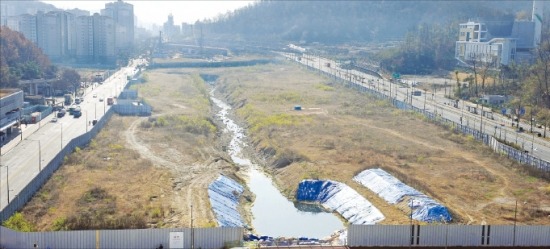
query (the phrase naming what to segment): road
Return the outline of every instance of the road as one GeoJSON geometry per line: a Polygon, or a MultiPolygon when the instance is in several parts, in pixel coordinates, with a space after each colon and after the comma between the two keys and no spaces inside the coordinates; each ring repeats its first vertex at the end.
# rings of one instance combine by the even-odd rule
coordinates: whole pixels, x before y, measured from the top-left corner
{"type": "Polygon", "coordinates": [[[80,104],[82,115],[80,118],[75,118],[67,113],[64,117],[58,118],[58,122],[51,122],[55,112],[45,118],[37,124],[34,124],[23,127],[22,135],[2,147],[0,159],[0,209],[3,209],[8,203],[8,197],[12,200],[25,186],[29,184],[42,168],[46,166],[60,151],[70,140],[87,132],[91,129],[91,121],[95,119],[99,119],[112,107],[106,104],[107,97],[116,96],[122,91],[127,83],[127,76],[134,76],[137,72],[136,68],[138,64],[142,64],[146,61],[140,60],[135,60],[131,62],[130,66],[122,68],[105,80],[103,84],[96,84],[85,89],[84,96],[84,102],[80,104]],[[105,100],[99,101],[100,97],[105,100]]]}
{"type": "MultiPolygon", "coordinates": [[[[287,58],[335,77],[350,81],[381,93],[401,101],[407,101],[415,107],[419,108],[438,115],[442,117],[477,130],[481,130],[485,133],[514,144],[522,148],[525,152],[537,157],[546,161],[550,161],[550,142],[538,137],[533,133],[516,132],[516,128],[511,126],[512,122],[506,117],[497,113],[493,113],[493,119],[483,117],[479,114],[469,113],[467,106],[476,104],[465,101],[459,101],[457,108],[452,104],[453,100],[446,98],[442,91],[437,92],[425,91],[411,87],[402,87],[401,85],[392,83],[388,80],[379,78],[359,71],[340,68],[337,62],[326,58],[305,54],[298,56],[291,53],[281,53],[287,58]],[[421,90],[421,96],[412,96],[412,91],[421,90]]],[[[530,130],[530,125],[523,123],[521,125],[526,130],[530,130]]],[[[533,131],[543,133],[542,129],[534,127],[533,131]]]]}

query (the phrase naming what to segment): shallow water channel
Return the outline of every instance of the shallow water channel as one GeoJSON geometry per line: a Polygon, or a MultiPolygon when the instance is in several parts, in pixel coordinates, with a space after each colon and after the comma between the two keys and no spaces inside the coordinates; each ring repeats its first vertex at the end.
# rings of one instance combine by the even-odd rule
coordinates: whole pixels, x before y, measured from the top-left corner
{"type": "Polygon", "coordinates": [[[247,169],[249,178],[247,182],[249,189],[256,197],[252,207],[252,226],[258,234],[276,237],[298,237],[323,238],[328,236],[335,231],[344,228],[344,224],[340,220],[335,214],[326,212],[318,205],[297,203],[292,202],[282,195],[278,189],[274,186],[272,180],[260,170],[260,166],[254,164],[242,154],[242,148],[248,146],[244,140],[245,137],[243,128],[237,125],[228,115],[231,107],[222,101],[214,97],[211,92],[211,99],[221,110],[217,115],[222,120],[226,127],[224,132],[228,132],[232,134],[232,138],[228,147],[228,151],[234,163],[235,163],[247,169]]]}

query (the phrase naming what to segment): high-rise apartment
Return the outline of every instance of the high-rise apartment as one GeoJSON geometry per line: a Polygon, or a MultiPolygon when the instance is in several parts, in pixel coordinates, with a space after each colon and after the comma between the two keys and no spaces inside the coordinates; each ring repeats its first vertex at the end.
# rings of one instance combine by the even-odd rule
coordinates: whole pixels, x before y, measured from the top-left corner
{"type": "Polygon", "coordinates": [[[109,17],[113,19],[116,25],[116,34],[115,39],[116,49],[119,51],[125,51],[129,50],[133,48],[134,40],[134,16],[133,5],[128,3],[123,2],[122,0],[118,0],[118,1],[110,3],[105,4],[105,8],[101,10],[101,14],[109,17]]]}

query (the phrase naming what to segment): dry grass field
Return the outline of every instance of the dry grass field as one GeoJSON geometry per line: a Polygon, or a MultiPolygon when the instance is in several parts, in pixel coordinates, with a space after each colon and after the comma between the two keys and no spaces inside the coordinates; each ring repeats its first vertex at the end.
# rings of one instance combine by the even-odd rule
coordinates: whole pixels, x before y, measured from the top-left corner
{"type": "Polygon", "coordinates": [[[161,69],[146,71],[146,83],[133,86],[153,109],[153,117],[114,117],[90,145],[68,157],[65,164],[22,211],[26,218],[36,224],[37,230],[55,230],[85,226],[85,217],[91,217],[90,228],[141,227],[187,227],[190,220],[190,205],[194,206],[195,223],[200,227],[216,226],[209,204],[206,186],[221,173],[240,177],[239,169],[231,163],[222,148],[228,141],[224,138],[208,97],[209,88],[198,74],[218,75],[215,94],[233,106],[236,120],[246,127],[251,146],[245,149],[270,173],[283,194],[292,199],[300,181],[307,178],[330,179],[346,183],[373,202],[387,217],[383,224],[405,224],[409,222],[407,210],[387,204],[372,192],[352,181],[352,177],[364,169],[381,167],[411,186],[431,196],[448,207],[454,215],[454,222],[464,224],[513,224],[516,199],[518,203],[518,224],[550,224],[550,183],[529,175],[520,165],[492,152],[472,138],[453,133],[447,129],[428,122],[416,114],[397,110],[384,101],[347,89],[334,80],[285,61],[275,64],[246,67],[194,69],[161,69]],[[302,106],[302,111],[292,110],[296,104],[302,106]]]}
{"type": "Polygon", "coordinates": [[[282,64],[233,69],[214,69],[206,72],[220,75],[219,84],[220,91],[234,107],[238,107],[236,113],[246,124],[256,153],[272,173],[281,191],[292,199],[298,182],[305,178],[331,179],[347,183],[370,200],[383,211],[388,218],[383,222],[389,224],[404,223],[408,221],[407,212],[386,204],[374,194],[352,181],[352,177],[362,170],[375,167],[384,168],[406,183],[433,197],[449,207],[457,223],[470,224],[512,224],[514,215],[515,201],[518,200],[518,222],[526,224],[550,224],[550,183],[529,175],[520,165],[496,154],[471,138],[452,133],[445,128],[426,122],[418,115],[394,109],[384,102],[345,88],[330,79],[286,62],[282,64]],[[302,105],[303,111],[293,111],[294,105],[302,105]]]}

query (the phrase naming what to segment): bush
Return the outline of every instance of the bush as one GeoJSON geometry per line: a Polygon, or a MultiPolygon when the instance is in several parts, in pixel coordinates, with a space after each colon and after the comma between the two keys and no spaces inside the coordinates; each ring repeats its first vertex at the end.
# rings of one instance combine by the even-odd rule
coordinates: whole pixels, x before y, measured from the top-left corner
{"type": "Polygon", "coordinates": [[[17,212],[2,224],[5,227],[16,231],[23,232],[31,232],[35,229],[34,228],[33,224],[26,220],[23,215],[19,212],[17,212]]]}

